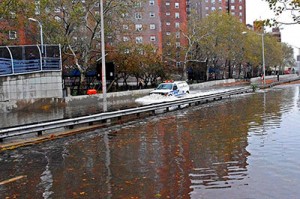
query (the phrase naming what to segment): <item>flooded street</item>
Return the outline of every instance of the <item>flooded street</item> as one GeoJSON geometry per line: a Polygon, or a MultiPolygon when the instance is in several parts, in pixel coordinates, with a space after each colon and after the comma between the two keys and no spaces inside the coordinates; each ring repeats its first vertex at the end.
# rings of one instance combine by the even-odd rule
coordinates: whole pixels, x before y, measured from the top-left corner
{"type": "Polygon", "coordinates": [[[252,94],[239,95],[228,99],[150,117],[125,124],[82,134],[33,146],[7,151],[0,154],[0,198],[144,198],[191,198],[195,199],[204,198],[270,198],[274,199],[291,198],[297,198],[300,194],[300,146],[300,85],[285,85],[252,94]]]}

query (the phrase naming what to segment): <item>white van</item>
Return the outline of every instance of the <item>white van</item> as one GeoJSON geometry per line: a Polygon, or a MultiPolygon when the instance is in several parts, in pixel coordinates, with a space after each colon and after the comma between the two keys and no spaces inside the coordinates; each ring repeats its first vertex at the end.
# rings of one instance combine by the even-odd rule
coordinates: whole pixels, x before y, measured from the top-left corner
{"type": "Polygon", "coordinates": [[[154,90],[150,92],[150,96],[152,94],[158,94],[166,96],[174,96],[179,97],[189,93],[189,85],[184,81],[166,81],[163,83],[159,84],[159,86],[154,90]]]}

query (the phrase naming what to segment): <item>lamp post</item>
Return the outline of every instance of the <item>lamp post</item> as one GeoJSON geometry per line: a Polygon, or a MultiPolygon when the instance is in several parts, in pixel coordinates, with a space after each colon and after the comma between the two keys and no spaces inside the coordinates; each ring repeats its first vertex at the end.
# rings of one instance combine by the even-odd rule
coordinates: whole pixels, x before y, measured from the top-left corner
{"type": "Polygon", "coordinates": [[[263,66],[263,82],[265,86],[265,61],[264,46],[264,33],[263,31],[261,35],[262,37],[262,58],[263,64],[262,62],[263,66]]]}
{"type": "Polygon", "coordinates": [[[105,56],[105,48],[104,31],[104,24],[103,7],[103,0],[100,0],[100,9],[101,25],[100,23],[101,29],[101,47],[102,65],[102,85],[103,103],[103,112],[106,112],[107,110],[107,103],[106,80],[106,73],[105,56]]]}
{"type": "MultiPolygon", "coordinates": [[[[265,49],[264,44],[264,31],[260,34],[257,35],[261,35],[262,39],[261,38],[262,44],[262,60],[263,74],[263,83],[265,86],[265,58],[264,47],[265,49]]],[[[246,34],[248,33],[244,31],[243,33],[242,31],[242,34],[246,34]]]]}
{"type": "Polygon", "coordinates": [[[44,53],[43,46],[43,31],[42,24],[36,19],[32,18],[28,18],[30,21],[37,22],[40,28],[40,36],[41,50],[42,55],[44,53]]]}

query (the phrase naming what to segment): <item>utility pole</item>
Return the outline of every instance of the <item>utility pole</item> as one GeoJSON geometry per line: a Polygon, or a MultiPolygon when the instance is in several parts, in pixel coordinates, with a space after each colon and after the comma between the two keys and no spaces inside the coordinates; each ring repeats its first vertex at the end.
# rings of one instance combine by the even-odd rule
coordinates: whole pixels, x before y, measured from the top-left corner
{"type": "Polygon", "coordinates": [[[105,48],[104,31],[104,24],[103,7],[103,0],[100,0],[100,8],[101,28],[101,45],[102,67],[102,85],[103,103],[103,112],[106,112],[107,110],[107,99],[106,82],[106,72],[105,55],[105,48]]]}

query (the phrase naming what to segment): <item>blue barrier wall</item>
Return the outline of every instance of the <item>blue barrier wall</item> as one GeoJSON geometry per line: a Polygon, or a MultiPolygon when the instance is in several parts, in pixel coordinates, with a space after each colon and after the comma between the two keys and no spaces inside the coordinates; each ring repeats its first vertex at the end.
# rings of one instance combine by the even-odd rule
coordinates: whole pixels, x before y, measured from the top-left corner
{"type": "Polygon", "coordinates": [[[40,46],[34,45],[36,46],[10,46],[0,47],[0,76],[6,76],[33,73],[44,71],[61,71],[61,60],[60,45],[43,45],[43,54],[40,46]]]}
{"type": "Polygon", "coordinates": [[[42,98],[62,98],[62,78],[60,45],[46,45],[40,46],[36,45],[34,46],[5,46],[0,47],[0,102],[15,100],[33,99],[42,98]]]}

